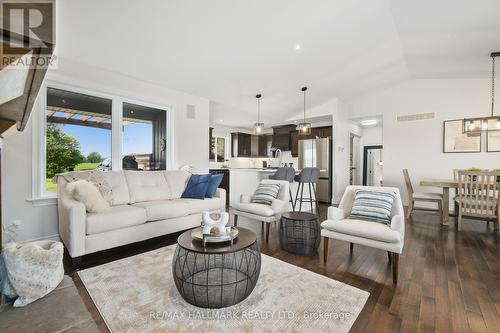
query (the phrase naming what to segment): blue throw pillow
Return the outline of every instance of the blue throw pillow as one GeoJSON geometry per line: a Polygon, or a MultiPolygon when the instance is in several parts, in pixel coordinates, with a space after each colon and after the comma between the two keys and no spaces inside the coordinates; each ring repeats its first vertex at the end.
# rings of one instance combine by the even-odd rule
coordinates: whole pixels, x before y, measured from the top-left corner
{"type": "Polygon", "coordinates": [[[181,197],[184,198],[200,199],[204,199],[207,191],[210,180],[212,176],[211,174],[197,175],[193,174],[190,178],[186,188],[183,193],[181,197]]]}
{"type": "Polygon", "coordinates": [[[223,178],[224,174],[211,174],[211,178],[209,183],[208,186],[207,191],[204,197],[211,198],[215,195],[217,189],[221,183],[223,178]]]}

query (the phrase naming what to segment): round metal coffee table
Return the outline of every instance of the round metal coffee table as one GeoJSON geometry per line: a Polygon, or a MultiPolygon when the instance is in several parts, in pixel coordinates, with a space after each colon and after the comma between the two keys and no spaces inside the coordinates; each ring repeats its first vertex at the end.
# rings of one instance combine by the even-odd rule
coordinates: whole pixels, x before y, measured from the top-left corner
{"type": "Polygon", "coordinates": [[[202,242],[192,239],[190,229],[179,236],[172,264],[173,278],[178,291],[187,302],[196,306],[206,308],[223,308],[239,303],[249,296],[256,284],[260,273],[261,265],[261,257],[255,233],[244,228],[238,228],[239,234],[232,244],[228,243],[209,243],[204,247],[202,242]]]}
{"type": "Polygon", "coordinates": [[[287,212],[282,215],[279,226],[279,234],[280,244],[283,249],[291,253],[307,255],[314,255],[317,251],[320,243],[321,235],[321,229],[317,215],[306,212],[287,212]]]}

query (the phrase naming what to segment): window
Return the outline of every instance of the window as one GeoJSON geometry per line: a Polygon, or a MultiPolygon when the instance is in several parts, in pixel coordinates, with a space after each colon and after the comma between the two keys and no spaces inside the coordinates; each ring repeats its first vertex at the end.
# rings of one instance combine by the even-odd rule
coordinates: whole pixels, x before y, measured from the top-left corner
{"type": "Polygon", "coordinates": [[[70,171],[93,170],[97,169],[102,171],[128,169],[137,170],[164,170],[170,165],[171,153],[169,135],[169,113],[166,108],[131,100],[116,96],[93,92],[78,88],[69,88],[61,84],[50,83],[42,88],[41,105],[43,109],[34,120],[33,133],[38,147],[33,156],[34,165],[38,165],[32,193],[33,200],[43,200],[56,194],[57,186],[52,180],[55,174],[70,171]]]}
{"type": "Polygon", "coordinates": [[[226,161],[226,138],[222,137],[212,136],[211,138],[211,142],[210,149],[211,147],[210,157],[210,161],[215,162],[222,162],[226,161]]]}
{"type": "Polygon", "coordinates": [[[91,170],[96,169],[111,170],[111,124],[112,100],[53,88],[47,88],[46,124],[46,151],[45,190],[48,192],[57,190],[57,185],[52,183],[52,179],[55,174],[75,170],[91,170]]]}
{"type": "Polygon", "coordinates": [[[164,170],[166,161],[166,111],[129,103],[123,103],[123,151],[122,168],[132,170],[164,170]]]}

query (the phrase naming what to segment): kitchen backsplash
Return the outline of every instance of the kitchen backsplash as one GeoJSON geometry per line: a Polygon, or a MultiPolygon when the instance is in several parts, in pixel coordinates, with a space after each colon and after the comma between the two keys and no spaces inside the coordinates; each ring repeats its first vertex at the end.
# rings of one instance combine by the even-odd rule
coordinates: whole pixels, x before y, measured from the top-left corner
{"type": "MultiPolygon", "coordinates": [[[[226,163],[230,168],[262,168],[264,161],[268,163],[268,166],[277,167],[282,166],[285,162],[286,164],[293,163],[294,168],[297,169],[298,167],[298,158],[292,156],[290,151],[282,151],[281,165],[280,164],[280,158],[230,158],[226,163]]],[[[224,163],[220,163],[210,162],[210,168],[220,168],[224,163]]]]}

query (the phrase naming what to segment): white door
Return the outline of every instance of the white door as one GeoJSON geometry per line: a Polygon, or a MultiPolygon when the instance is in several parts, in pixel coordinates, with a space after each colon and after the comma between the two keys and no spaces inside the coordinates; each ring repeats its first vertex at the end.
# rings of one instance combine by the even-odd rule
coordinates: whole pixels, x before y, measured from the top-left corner
{"type": "Polygon", "coordinates": [[[361,185],[360,157],[360,138],[352,133],[350,136],[350,185],[361,185]]]}

